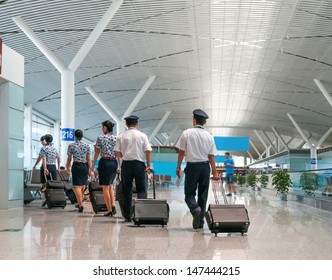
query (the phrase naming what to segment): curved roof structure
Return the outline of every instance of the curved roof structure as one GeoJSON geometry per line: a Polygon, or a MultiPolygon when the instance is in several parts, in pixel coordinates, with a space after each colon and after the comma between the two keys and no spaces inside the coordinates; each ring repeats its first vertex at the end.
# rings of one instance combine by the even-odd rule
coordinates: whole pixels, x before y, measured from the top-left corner
{"type": "MultiPolygon", "coordinates": [[[[110,117],[85,88],[91,87],[120,119],[132,101],[150,77],[155,78],[133,111],[140,119],[140,129],[150,136],[166,114],[165,121],[152,143],[164,143],[171,134],[174,142],[182,131],[192,125],[192,110],[198,108],[204,109],[210,117],[207,126],[214,135],[250,136],[253,145],[250,152],[255,158],[266,149],[260,138],[268,145],[275,140],[276,130],[293,149],[301,146],[302,138],[287,114],[291,115],[312,142],[316,143],[332,126],[332,106],[313,80],[318,79],[328,92],[331,87],[332,47],[332,2],[309,0],[158,0],[124,0],[122,4],[75,73],[76,127],[82,129],[87,139],[93,141],[100,132],[100,123],[110,117]]],[[[27,1],[1,0],[0,5],[0,36],[5,44],[25,57],[25,104],[32,104],[34,109],[54,120],[60,120],[61,76],[56,68],[16,24],[12,18],[20,17],[64,65],[68,66],[109,7],[118,0],[27,1]]],[[[332,134],[321,145],[332,145],[332,134]]]]}

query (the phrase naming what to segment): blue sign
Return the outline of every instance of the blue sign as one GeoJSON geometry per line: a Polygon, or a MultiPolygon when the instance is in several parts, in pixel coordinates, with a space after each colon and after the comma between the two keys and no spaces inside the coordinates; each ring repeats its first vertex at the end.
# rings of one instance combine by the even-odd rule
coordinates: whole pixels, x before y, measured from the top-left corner
{"type": "Polygon", "coordinates": [[[317,158],[311,158],[311,164],[317,164],[317,158]]]}
{"type": "Polygon", "coordinates": [[[62,141],[74,141],[74,133],[75,129],[67,128],[63,128],[61,129],[62,141]]]}
{"type": "Polygon", "coordinates": [[[249,151],[249,137],[216,137],[218,136],[214,137],[215,143],[217,150],[228,151],[249,151]]]}

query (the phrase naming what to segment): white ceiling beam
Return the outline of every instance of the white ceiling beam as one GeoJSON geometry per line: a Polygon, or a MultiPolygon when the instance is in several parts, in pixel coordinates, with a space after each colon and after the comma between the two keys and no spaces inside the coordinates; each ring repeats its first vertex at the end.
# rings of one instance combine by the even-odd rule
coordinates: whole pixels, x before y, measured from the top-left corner
{"type": "Polygon", "coordinates": [[[165,146],[171,143],[172,138],[173,138],[179,127],[177,126],[176,125],[164,143],[165,146]]]}
{"type": "Polygon", "coordinates": [[[270,144],[270,146],[274,149],[277,154],[278,152],[278,151],[274,144],[272,142],[269,138],[266,132],[264,131],[261,132],[263,133],[270,144]]]}
{"type": "Polygon", "coordinates": [[[158,124],[152,133],[149,138],[149,142],[150,141],[156,136],[160,129],[166,121],[171,113],[171,111],[167,111],[164,115],[163,117],[158,124]]]}
{"type": "Polygon", "coordinates": [[[258,155],[259,158],[263,157],[262,156],[260,152],[258,150],[250,138],[249,141],[251,145],[254,149],[258,155]]]}
{"type": "Polygon", "coordinates": [[[254,132],[258,138],[264,146],[266,149],[267,147],[267,145],[266,144],[259,133],[257,132],[259,131],[254,130],[254,132]]]}
{"type": "Polygon", "coordinates": [[[309,147],[313,147],[313,144],[312,143],[307,137],[304,133],[303,131],[297,123],[293,117],[290,113],[287,113],[288,118],[289,118],[302,137],[306,142],[309,146],[309,147]]]}
{"type": "Polygon", "coordinates": [[[287,144],[284,140],[281,135],[277,130],[275,127],[271,127],[272,130],[279,139],[283,144],[287,151],[289,151],[289,148],[287,144]]]}
{"type": "Polygon", "coordinates": [[[106,103],[105,101],[101,99],[95,91],[90,87],[87,87],[85,88],[90,94],[98,103],[107,113],[116,123],[117,126],[116,129],[118,135],[125,130],[125,127],[123,122],[116,114],[106,103]]]}
{"type": "Polygon", "coordinates": [[[13,20],[16,24],[25,34],[32,42],[53,65],[60,73],[63,73],[66,69],[66,67],[58,58],[47,46],[35,33],[31,27],[27,25],[23,19],[19,16],[17,16],[12,18],[13,20]]]}
{"type": "Polygon", "coordinates": [[[320,80],[316,79],[314,79],[314,81],[320,90],[331,106],[332,108],[332,98],[330,94],[326,89],[325,87],[320,80]]]}
{"type": "Polygon", "coordinates": [[[328,130],[320,139],[316,144],[317,145],[315,145],[318,149],[326,139],[331,133],[332,132],[332,128],[331,126],[328,130]]]}
{"type": "Polygon", "coordinates": [[[155,80],[156,76],[150,76],[145,83],[141,89],[135,97],[125,112],[122,117],[122,120],[124,120],[124,118],[131,115],[134,109],[135,109],[139,102],[142,98],[154,80],[155,80]]]}
{"type": "Polygon", "coordinates": [[[71,71],[75,72],[83,61],[91,49],[111,20],[122,4],[124,0],[113,0],[112,4],[105,13],[89,36],[81,47],[80,49],[71,62],[68,67],[71,71]]]}

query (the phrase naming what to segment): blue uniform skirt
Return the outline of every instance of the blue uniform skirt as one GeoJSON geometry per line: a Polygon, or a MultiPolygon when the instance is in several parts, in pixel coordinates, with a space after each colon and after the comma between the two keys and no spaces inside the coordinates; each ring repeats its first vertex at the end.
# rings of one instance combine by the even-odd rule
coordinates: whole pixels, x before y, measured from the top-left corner
{"type": "Polygon", "coordinates": [[[101,158],[98,164],[99,184],[103,186],[106,186],[112,184],[116,176],[117,172],[117,165],[118,165],[116,160],[112,160],[106,159],[101,158]]]}
{"type": "Polygon", "coordinates": [[[75,186],[83,186],[87,185],[89,170],[88,164],[87,163],[73,162],[72,167],[72,184],[75,186]]]}

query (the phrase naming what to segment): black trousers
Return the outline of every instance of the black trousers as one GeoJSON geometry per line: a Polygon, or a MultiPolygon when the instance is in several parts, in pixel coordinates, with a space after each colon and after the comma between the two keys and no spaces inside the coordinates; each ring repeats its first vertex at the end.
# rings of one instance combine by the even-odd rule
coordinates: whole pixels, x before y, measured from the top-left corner
{"type": "MultiPolygon", "coordinates": [[[[184,185],[185,197],[185,201],[190,210],[191,214],[194,216],[195,212],[199,210],[205,214],[208,195],[208,191],[210,179],[210,169],[209,162],[205,162],[193,163],[188,162],[186,167],[184,171],[185,171],[185,181],[184,185]],[[198,192],[197,197],[197,201],[196,198],[196,192],[198,192]]],[[[202,214],[201,223],[203,223],[204,218],[202,214]]]]}
{"type": "Polygon", "coordinates": [[[145,170],[146,168],[145,163],[137,160],[131,161],[122,161],[121,172],[123,186],[124,200],[124,211],[125,217],[123,218],[130,220],[131,218],[132,194],[133,180],[135,179],[136,188],[137,192],[137,198],[141,199],[146,197],[145,174],[145,170]]]}

